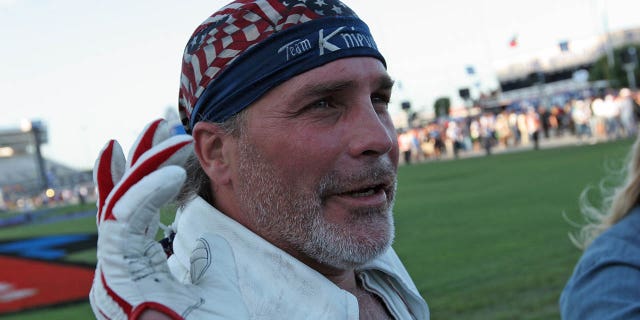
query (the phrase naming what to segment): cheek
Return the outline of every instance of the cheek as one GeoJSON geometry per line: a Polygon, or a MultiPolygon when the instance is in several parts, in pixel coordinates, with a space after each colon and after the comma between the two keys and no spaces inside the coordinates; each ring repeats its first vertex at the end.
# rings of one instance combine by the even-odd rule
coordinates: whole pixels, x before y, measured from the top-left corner
{"type": "Polygon", "coordinates": [[[299,132],[298,133],[268,142],[269,146],[265,155],[272,164],[277,168],[282,168],[282,174],[286,176],[290,183],[300,186],[307,181],[315,181],[328,172],[334,169],[334,165],[340,154],[340,143],[338,138],[320,134],[303,134],[299,132]]]}
{"type": "Polygon", "coordinates": [[[307,135],[292,140],[289,145],[285,146],[288,150],[288,154],[282,155],[287,159],[292,170],[298,171],[302,174],[312,174],[315,172],[322,172],[332,168],[333,164],[340,154],[339,138],[331,137],[324,135],[317,135],[313,136],[307,135]]]}

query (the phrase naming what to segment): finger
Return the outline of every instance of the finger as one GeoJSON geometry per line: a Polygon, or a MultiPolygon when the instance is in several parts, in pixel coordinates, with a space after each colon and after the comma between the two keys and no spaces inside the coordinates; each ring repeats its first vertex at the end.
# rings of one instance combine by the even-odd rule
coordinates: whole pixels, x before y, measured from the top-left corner
{"type": "Polygon", "coordinates": [[[144,153],[137,163],[128,171],[106,201],[104,210],[106,213],[104,219],[115,219],[112,212],[114,206],[127,191],[127,190],[140,181],[146,176],[162,167],[172,164],[183,164],[187,157],[192,152],[192,138],[186,134],[179,136],[175,136],[163,142],[159,145],[144,153]]]}
{"type": "Polygon", "coordinates": [[[162,119],[157,119],[147,125],[132,146],[129,156],[129,162],[128,167],[135,165],[138,160],[145,152],[149,150],[155,145],[156,145],[170,137],[170,133],[167,122],[162,119]]]}
{"type": "Polygon", "coordinates": [[[94,166],[93,177],[97,188],[98,198],[98,204],[97,202],[98,212],[97,221],[98,223],[103,220],[103,208],[107,198],[116,184],[120,181],[124,173],[125,167],[125,159],[121,147],[118,142],[114,140],[110,140],[103,148],[99,154],[94,166]]]}
{"type": "Polygon", "coordinates": [[[193,138],[188,135],[176,135],[178,136],[173,136],[161,142],[140,156],[135,166],[148,166],[152,168],[159,168],[168,165],[174,165],[183,166],[189,156],[193,151],[193,145],[192,147],[193,138]]]}
{"type": "MultiPolygon", "coordinates": [[[[128,224],[128,229],[131,233],[148,235],[153,237],[158,227],[157,222],[160,208],[168,203],[175,198],[186,178],[186,173],[183,168],[176,166],[167,166],[149,174],[132,186],[125,186],[121,189],[129,190],[122,195],[113,208],[113,217],[105,217],[105,219],[114,219],[122,222],[128,224]]],[[[116,186],[118,192],[121,186],[116,186]]],[[[125,177],[125,181],[129,180],[125,177]]]]}

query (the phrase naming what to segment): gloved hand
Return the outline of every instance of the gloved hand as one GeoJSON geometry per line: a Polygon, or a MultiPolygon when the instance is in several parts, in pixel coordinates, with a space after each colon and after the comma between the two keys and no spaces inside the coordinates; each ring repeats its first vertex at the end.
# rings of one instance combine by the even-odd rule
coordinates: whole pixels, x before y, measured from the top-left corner
{"type": "Polygon", "coordinates": [[[98,235],[97,256],[98,260],[90,297],[91,306],[97,319],[138,319],[141,313],[149,309],[159,311],[173,319],[248,319],[248,314],[237,285],[237,274],[232,251],[228,243],[220,236],[209,234],[201,235],[191,257],[191,284],[181,284],[170,273],[163,247],[154,239],[159,225],[159,209],[175,198],[187,176],[182,166],[192,149],[192,139],[190,135],[171,136],[166,122],[160,119],[149,124],[132,147],[128,164],[119,144],[114,140],[109,141],[98,157],[94,169],[94,180],[98,189],[98,211],[97,215],[98,235]]]}

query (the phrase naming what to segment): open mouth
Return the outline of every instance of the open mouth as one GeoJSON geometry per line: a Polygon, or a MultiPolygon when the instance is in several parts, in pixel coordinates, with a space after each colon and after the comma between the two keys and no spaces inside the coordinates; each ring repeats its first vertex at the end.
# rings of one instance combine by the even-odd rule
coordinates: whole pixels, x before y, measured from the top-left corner
{"type": "Polygon", "coordinates": [[[323,206],[337,212],[342,212],[346,210],[350,212],[381,212],[393,203],[395,184],[394,176],[389,175],[384,177],[366,177],[358,181],[351,180],[343,182],[339,180],[333,181],[335,189],[330,189],[324,195],[322,199],[323,206]],[[366,211],[356,211],[362,209],[366,211]]]}
{"type": "Polygon", "coordinates": [[[381,185],[377,185],[356,190],[343,193],[341,195],[357,198],[365,197],[374,195],[384,190],[384,185],[380,184],[381,185]]]}

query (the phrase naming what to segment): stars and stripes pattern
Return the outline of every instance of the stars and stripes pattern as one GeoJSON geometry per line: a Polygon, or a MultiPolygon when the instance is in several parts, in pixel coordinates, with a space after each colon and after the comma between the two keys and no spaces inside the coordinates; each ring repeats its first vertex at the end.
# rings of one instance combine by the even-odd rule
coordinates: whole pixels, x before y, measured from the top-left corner
{"type": "MultiPolygon", "coordinates": [[[[214,79],[228,66],[245,51],[268,37],[275,32],[324,16],[355,16],[353,11],[337,0],[237,0],[224,7],[205,20],[194,32],[186,46],[183,56],[179,98],[179,110],[181,119],[186,131],[190,134],[191,130],[189,123],[195,104],[210,83],[214,79]]],[[[255,67],[259,67],[258,61],[255,67]]]]}
{"type": "Polygon", "coordinates": [[[281,3],[285,6],[290,9],[297,6],[301,6],[304,7],[320,16],[355,16],[355,14],[352,10],[342,3],[334,1],[326,0],[286,0],[281,3]]]}

